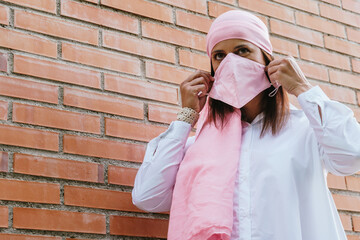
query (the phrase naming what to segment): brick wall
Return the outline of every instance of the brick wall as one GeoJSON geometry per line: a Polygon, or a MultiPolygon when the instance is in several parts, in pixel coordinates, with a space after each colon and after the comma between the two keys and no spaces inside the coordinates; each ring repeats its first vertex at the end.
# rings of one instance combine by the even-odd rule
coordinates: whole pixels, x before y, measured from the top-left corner
{"type": "MultiPolygon", "coordinates": [[[[180,99],[178,85],[195,69],[209,70],[209,60],[205,53],[205,37],[212,20],[222,12],[232,9],[246,9],[258,15],[269,27],[276,57],[290,55],[295,57],[311,83],[319,85],[331,98],[342,102],[354,110],[356,118],[360,120],[360,0],[272,0],[39,0],[0,0],[0,240],[16,240],[119,239],[166,238],[168,214],[146,214],[131,204],[131,192],[136,171],[142,160],[147,142],[165,130],[178,111],[180,99]]],[[[360,239],[360,176],[338,177],[329,175],[328,181],[345,228],[350,240],[360,239]]],[[[296,100],[293,96],[291,101],[297,106],[296,100]]]]}

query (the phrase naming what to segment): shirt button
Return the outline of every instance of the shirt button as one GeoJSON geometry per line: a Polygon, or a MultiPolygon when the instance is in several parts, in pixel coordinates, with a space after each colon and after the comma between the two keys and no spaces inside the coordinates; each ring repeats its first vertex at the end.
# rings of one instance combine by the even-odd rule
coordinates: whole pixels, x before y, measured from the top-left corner
{"type": "Polygon", "coordinates": [[[240,209],[239,212],[239,216],[242,217],[247,217],[248,216],[247,212],[243,209],[240,209]]]}
{"type": "Polygon", "coordinates": [[[246,176],[241,176],[239,179],[240,184],[241,183],[245,181],[246,180],[246,176]]]}

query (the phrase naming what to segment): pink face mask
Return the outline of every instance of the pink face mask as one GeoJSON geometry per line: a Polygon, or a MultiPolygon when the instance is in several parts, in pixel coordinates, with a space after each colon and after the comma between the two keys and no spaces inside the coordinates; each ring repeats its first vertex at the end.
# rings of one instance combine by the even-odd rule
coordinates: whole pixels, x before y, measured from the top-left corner
{"type": "Polygon", "coordinates": [[[271,85],[265,74],[265,66],[256,62],[232,53],[229,53],[221,62],[215,73],[215,80],[211,89],[208,95],[210,97],[221,101],[237,108],[241,108],[261,92],[271,86],[271,85]]]}

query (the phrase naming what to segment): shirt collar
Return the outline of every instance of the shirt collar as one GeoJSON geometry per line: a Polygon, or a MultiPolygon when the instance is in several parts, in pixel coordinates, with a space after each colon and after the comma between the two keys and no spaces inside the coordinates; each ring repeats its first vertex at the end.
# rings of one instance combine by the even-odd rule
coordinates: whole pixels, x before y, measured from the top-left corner
{"type": "MultiPolygon", "coordinates": [[[[245,126],[249,125],[253,125],[255,124],[264,118],[264,113],[262,112],[260,113],[259,113],[251,123],[243,122],[244,127],[245,126]]],[[[290,108],[290,113],[297,112],[301,111],[301,109],[299,109],[292,104],[290,102],[289,110],[290,108]]]]}

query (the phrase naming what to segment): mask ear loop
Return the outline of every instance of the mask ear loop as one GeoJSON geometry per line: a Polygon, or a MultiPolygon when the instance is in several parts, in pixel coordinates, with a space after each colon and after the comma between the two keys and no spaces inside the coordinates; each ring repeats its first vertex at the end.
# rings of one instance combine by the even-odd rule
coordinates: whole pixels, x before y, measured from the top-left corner
{"type": "Polygon", "coordinates": [[[276,81],[276,86],[277,84],[276,88],[271,82],[267,71],[265,69],[265,74],[268,80],[275,89],[271,91],[268,95],[270,97],[274,97],[278,91],[278,90],[281,85],[276,81]]]}
{"type": "Polygon", "coordinates": [[[278,91],[278,90],[280,86],[279,86],[276,88],[267,95],[270,97],[274,97],[278,91]]]}

